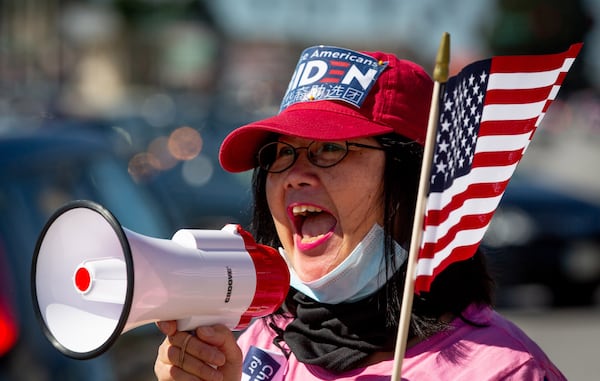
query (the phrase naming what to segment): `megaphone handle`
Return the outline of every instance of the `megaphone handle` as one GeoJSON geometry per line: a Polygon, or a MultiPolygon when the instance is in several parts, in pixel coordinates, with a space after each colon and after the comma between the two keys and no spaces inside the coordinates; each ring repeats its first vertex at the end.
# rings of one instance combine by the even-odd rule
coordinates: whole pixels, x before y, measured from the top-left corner
{"type": "Polygon", "coordinates": [[[218,323],[223,324],[229,328],[229,329],[234,330],[238,325],[239,317],[232,313],[232,316],[226,316],[222,315],[214,316],[207,315],[197,316],[192,316],[177,320],[177,331],[193,331],[200,326],[218,324],[218,323]]]}

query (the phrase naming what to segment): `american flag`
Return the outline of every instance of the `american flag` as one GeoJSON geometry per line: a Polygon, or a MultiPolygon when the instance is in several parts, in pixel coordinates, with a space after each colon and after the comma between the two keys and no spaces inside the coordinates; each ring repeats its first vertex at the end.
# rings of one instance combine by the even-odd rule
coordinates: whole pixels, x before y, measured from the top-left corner
{"type": "Polygon", "coordinates": [[[500,56],[468,65],[456,76],[449,79],[440,98],[438,128],[431,171],[431,181],[426,206],[422,241],[417,263],[415,292],[428,291],[434,278],[452,263],[470,258],[475,252],[480,243],[510,179],[533,135],[558,91],[582,44],[574,44],[566,51],[560,54],[528,56],[500,56]]]}

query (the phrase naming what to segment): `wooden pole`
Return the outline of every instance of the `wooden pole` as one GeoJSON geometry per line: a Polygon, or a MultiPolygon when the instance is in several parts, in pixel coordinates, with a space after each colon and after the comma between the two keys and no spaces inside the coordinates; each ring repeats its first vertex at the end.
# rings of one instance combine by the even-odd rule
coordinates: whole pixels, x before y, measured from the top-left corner
{"type": "Polygon", "coordinates": [[[415,211],[409,254],[407,260],[407,270],[402,302],[394,359],[394,366],[392,376],[392,381],[400,381],[402,365],[405,354],[413,301],[418,256],[422,238],[424,217],[428,194],[431,168],[434,151],[439,113],[439,102],[442,86],[448,81],[449,63],[450,37],[448,33],[444,33],[437,53],[435,66],[433,74],[434,85],[431,103],[425,144],[415,211]]]}

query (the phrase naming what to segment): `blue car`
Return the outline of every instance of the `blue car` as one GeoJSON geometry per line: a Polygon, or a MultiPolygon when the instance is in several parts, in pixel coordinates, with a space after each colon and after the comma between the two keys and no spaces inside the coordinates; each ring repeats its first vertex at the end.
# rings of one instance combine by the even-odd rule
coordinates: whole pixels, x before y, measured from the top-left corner
{"type": "Polygon", "coordinates": [[[499,289],[498,304],[502,306],[537,306],[541,307],[584,306],[596,303],[600,293],[600,205],[588,200],[574,196],[556,188],[516,175],[509,184],[482,243],[487,251],[491,267],[496,276],[499,289]]]}
{"type": "Polygon", "coordinates": [[[174,231],[173,223],[150,192],[131,180],[127,170],[127,164],[114,155],[110,143],[103,134],[93,133],[80,129],[41,129],[34,132],[0,137],[0,284],[0,333],[4,330],[0,344],[0,381],[41,380],[104,380],[153,379],[153,364],[157,346],[163,340],[156,327],[140,328],[125,335],[106,353],[94,359],[82,361],[66,357],[53,347],[44,335],[34,313],[30,279],[32,259],[37,239],[49,216],[58,208],[67,202],[78,199],[85,199],[97,202],[112,212],[122,225],[141,234],[162,238],[169,238],[174,231]],[[117,360],[125,356],[127,361],[117,360]]]}

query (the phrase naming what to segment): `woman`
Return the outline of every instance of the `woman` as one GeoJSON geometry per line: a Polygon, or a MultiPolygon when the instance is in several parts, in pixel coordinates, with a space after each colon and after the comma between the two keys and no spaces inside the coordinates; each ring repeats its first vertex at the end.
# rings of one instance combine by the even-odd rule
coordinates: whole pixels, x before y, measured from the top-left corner
{"type": "MultiPolygon", "coordinates": [[[[158,323],[167,337],[159,349],[154,371],[160,380],[335,380],[388,379],[393,369],[393,357],[417,187],[433,81],[420,66],[381,52],[362,53],[334,47],[318,46],[304,50],[285,95],[279,115],[238,128],[225,139],[221,148],[221,165],[233,173],[254,168],[254,206],[253,233],[258,242],[278,247],[290,265],[292,288],[279,313],[255,322],[237,339],[222,325],[198,328],[194,335],[177,331],[173,322],[158,323]]],[[[483,255],[479,251],[471,259],[453,264],[437,277],[428,293],[416,294],[402,373],[403,379],[562,380],[564,376],[523,332],[492,310],[492,282],[485,267],[483,255]]]]}

